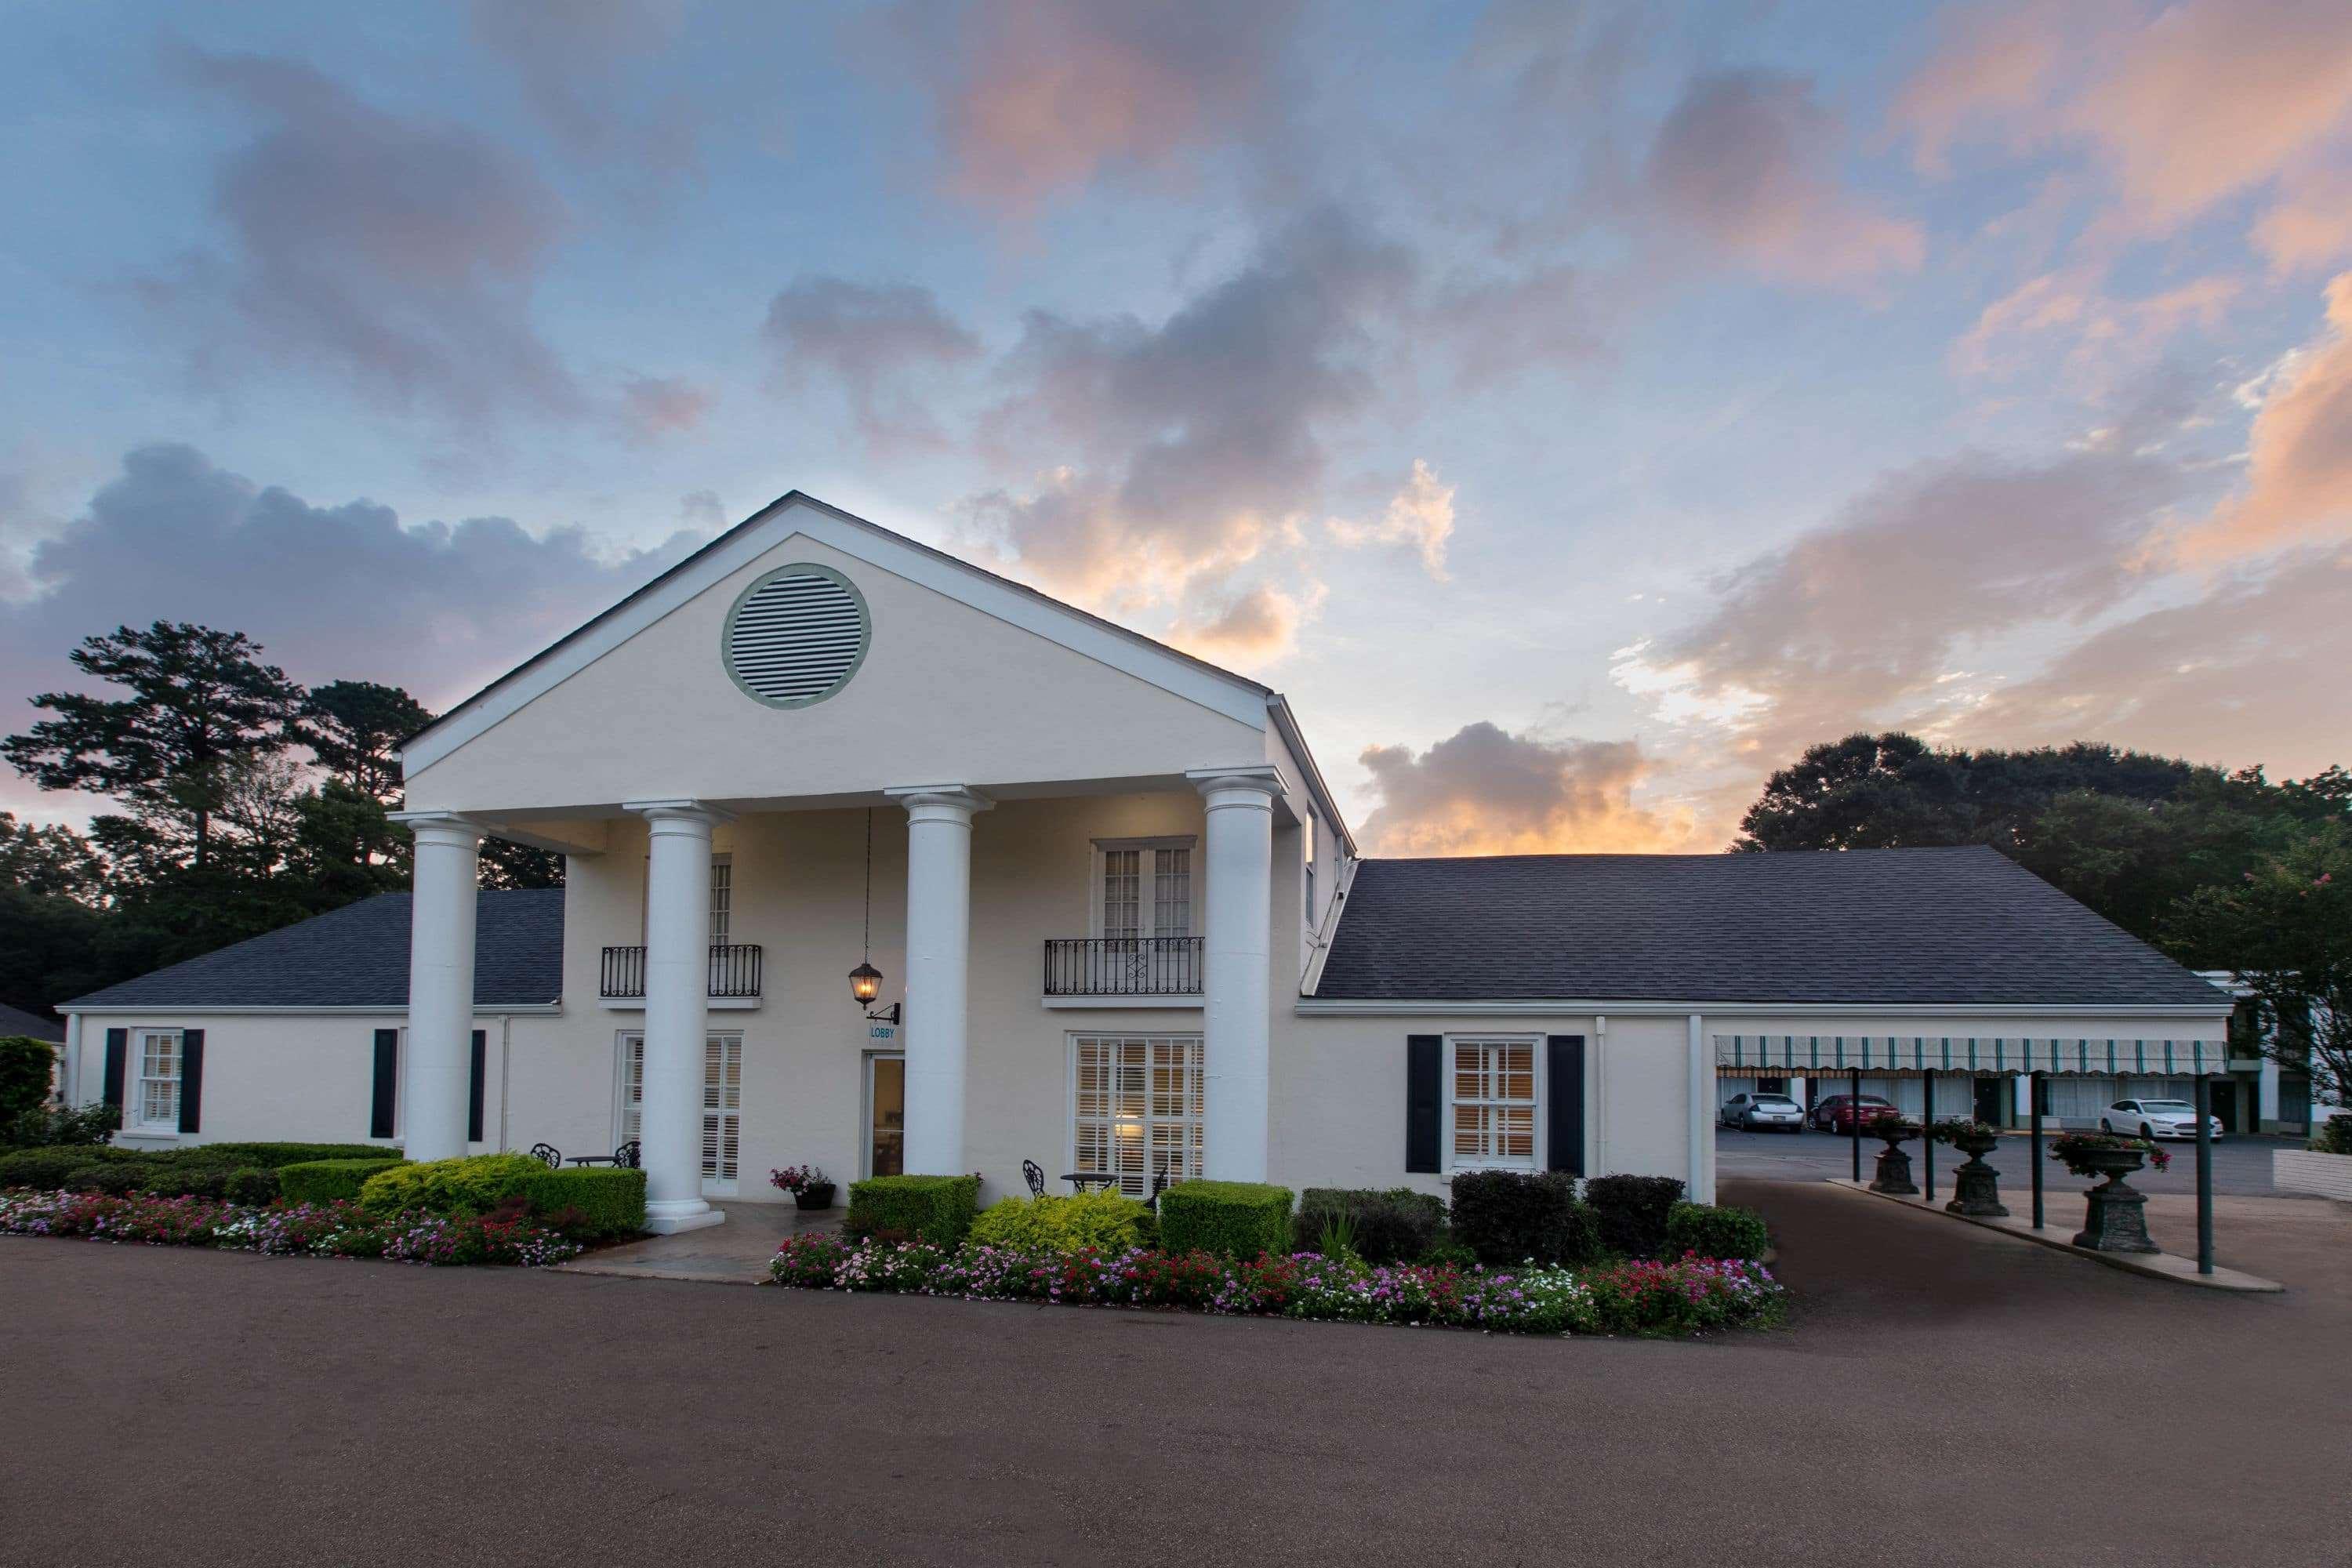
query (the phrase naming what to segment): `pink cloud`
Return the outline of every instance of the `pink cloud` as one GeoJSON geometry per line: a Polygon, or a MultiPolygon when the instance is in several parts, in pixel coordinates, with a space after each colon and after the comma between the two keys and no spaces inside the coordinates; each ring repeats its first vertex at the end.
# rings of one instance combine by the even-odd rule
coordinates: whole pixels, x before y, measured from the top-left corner
{"type": "Polygon", "coordinates": [[[1688,816],[1643,806],[1633,796],[1653,769],[1638,742],[1571,739],[1557,742],[1509,731],[1482,720],[1416,753],[1408,745],[1370,746],[1360,756],[1379,803],[1362,824],[1362,838],[1374,854],[1426,856],[1690,849],[1696,827],[1688,816]]]}

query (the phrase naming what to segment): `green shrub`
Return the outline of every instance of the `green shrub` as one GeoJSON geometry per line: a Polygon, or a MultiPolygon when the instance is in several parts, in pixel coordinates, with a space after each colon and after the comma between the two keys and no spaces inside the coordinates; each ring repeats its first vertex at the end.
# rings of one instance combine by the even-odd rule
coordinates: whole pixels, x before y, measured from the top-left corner
{"type": "Polygon", "coordinates": [[[898,1175],[869,1178],[851,1184],[845,1231],[853,1235],[879,1235],[952,1247],[963,1240],[975,1221],[979,1184],[978,1176],[898,1175]]]}
{"type": "Polygon", "coordinates": [[[1593,1178],[1585,1184],[1584,1199],[1598,1216],[1601,1244],[1610,1251],[1630,1258],[1654,1258],[1665,1246],[1668,1214],[1685,1196],[1684,1182],[1673,1177],[1619,1174],[1593,1178]]]}
{"type": "Polygon", "coordinates": [[[49,1100],[56,1049],[50,1043],[23,1036],[0,1036],[0,1127],[13,1126],[21,1118],[40,1111],[49,1100]]]}
{"type": "Polygon", "coordinates": [[[529,1154],[509,1152],[394,1165],[367,1178],[362,1185],[361,1203],[372,1211],[383,1214],[418,1208],[440,1215],[484,1214],[523,1191],[524,1184],[534,1173],[544,1173],[550,1168],[529,1154]]]}
{"type": "Polygon", "coordinates": [[[136,1160],[88,1163],[65,1172],[51,1184],[61,1189],[121,1196],[134,1191],[151,1190],[155,1172],[146,1162],[136,1160]]]}
{"type": "Polygon", "coordinates": [[[314,1204],[358,1200],[367,1178],[404,1163],[397,1155],[380,1152],[373,1158],[343,1158],[296,1163],[279,1167],[277,1172],[282,1195],[290,1202],[314,1204]]]}
{"type": "Polygon", "coordinates": [[[121,1127],[121,1107],[95,1102],[72,1109],[52,1105],[39,1106],[20,1114],[11,1121],[0,1121],[0,1142],[18,1150],[60,1146],[109,1146],[111,1136],[121,1127]]]}
{"type": "Polygon", "coordinates": [[[531,1216],[576,1238],[596,1238],[635,1234],[646,1229],[646,1175],[644,1170],[617,1167],[577,1167],[552,1169],[533,1161],[538,1170],[524,1176],[520,1190],[531,1216]]]}
{"type": "Polygon", "coordinates": [[[0,1187],[22,1187],[47,1190],[66,1189],[68,1175],[103,1163],[126,1161],[137,1158],[131,1152],[106,1145],[62,1145],[17,1150],[0,1156],[0,1187]]]}
{"type": "Polygon", "coordinates": [[[1094,1191],[1072,1196],[1045,1195],[1031,1199],[1007,1196],[979,1215],[969,1232],[971,1240],[992,1246],[1072,1253],[1087,1247],[1110,1255],[1153,1244],[1158,1231],[1151,1212],[1141,1203],[1115,1191],[1094,1191]]]}
{"type": "Polygon", "coordinates": [[[1483,1263],[1495,1267],[1517,1266],[1529,1260],[1547,1265],[1581,1266],[1596,1259],[1601,1249],[1600,1227],[1594,1211],[1578,1199],[1575,1178],[1566,1173],[1481,1171],[1458,1173],[1451,1182],[1453,1240],[1469,1250],[1483,1263]]]}
{"type": "Polygon", "coordinates": [[[1769,1230],[1761,1215],[1751,1209],[1723,1205],[1704,1205],[1677,1202],[1669,1212],[1664,1231],[1664,1256],[1674,1259],[1692,1251],[1706,1258],[1759,1260],[1769,1247],[1769,1230]]]}
{"type": "Polygon", "coordinates": [[[265,1206],[278,1200],[281,1194],[281,1184],[278,1171],[263,1167],[247,1166],[231,1171],[224,1184],[222,1195],[229,1202],[256,1206],[265,1206]]]}
{"type": "Polygon", "coordinates": [[[383,1145],[361,1143],[324,1143],[278,1142],[223,1142],[194,1145],[157,1153],[156,1158],[189,1163],[280,1169],[291,1163],[348,1159],[399,1159],[398,1151],[383,1145]]]}
{"type": "Polygon", "coordinates": [[[1308,1188],[1302,1194],[1294,1229],[1296,1243],[1301,1250],[1318,1249],[1324,1229],[1343,1217],[1352,1230],[1353,1253],[1368,1263],[1378,1265],[1415,1260],[1432,1248],[1445,1227],[1447,1207],[1441,1198],[1403,1187],[1385,1190],[1308,1188]]]}
{"type": "Polygon", "coordinates": [[[2352,1155],[2352,1112],[2336,1112],[2325,1115],[2313,1128],[2307,1145],[2308,1151],[2327,1153],[2352,1155]]]}
{"type": "Polygon", "coordinates": [[[1192,1180],[1171,1186],[1160,1195],[1158,1213],[1162,1248],[1177,1255],[1196,1250],[1247,1261],[1264,1253],[1286,1254],[1289,1247],[1293,1194],[1286,1187],[1262,1184],[1192,1180]]]}

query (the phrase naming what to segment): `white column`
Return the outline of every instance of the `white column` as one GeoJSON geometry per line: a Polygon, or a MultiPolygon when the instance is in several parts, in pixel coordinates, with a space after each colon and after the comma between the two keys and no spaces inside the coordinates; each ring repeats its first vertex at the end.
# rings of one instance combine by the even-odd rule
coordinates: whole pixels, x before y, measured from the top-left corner
{"type": "Polygon", "coordinates": [[[1270,1078],[1272,814],[1274,799],[1283,792],[1278,773],[1269,764],[1189,773],[1206,800],[1205,918],[1203,935],[1203,1165],[1209,1179],[1257,1183],[1265,1181],[1268,1165],[1270,1078]]]}
{"type": "Polygon", "coordinates": [[[2030,1126],[2032,1108],[2034,1082],[2032,1076],[2029,1073],[2016,1076],[2013,1080],[2013,1123],[2018,1126],[2030,1126]]]}
{"type": "Polygon", "coordinates": [[[903,1020],[904,1170],[910,1174],[955,1175],[970,1173],[965,1146],[971,822],[991,802],[960,784],[889,788],[908,812],[906,975],[903,1020]]]}
{"type": "Polygon", "coordinates": [[[2257,1131],[2269,1131],[2276,1129],[2280,1121],[2281,1101],[2281,1070],[2279,1061],[2266,1055],[2262,1060],[2258,1070],[2257,1106],[2257,1131]]]}
{"type": "Polygon", "coordinates": [[[77,1108],[83,1103],[80,1076],[82,1055],[82,1019],[79,1014],[68,1014],[66,1021],[66,1039],[61,1055],[58,1086],[59,1104],[68,1109],[77,1108]]]}
{"type": "Polygon", "coordinates": [[[459,1157],[467,1152],[470,1032],[474,1005],[478,827],[453,815],[394,814],[410,826],[415,839],[408,1020],[397,1109],[404,1152],[412,1162],[459,1157]]]}
{"type": "Polygon", "coordinates": [[[1715,1199],[1712,1168],[1715,1076],[1707,1052],[1702,1016],[1691,1015],[1687,1019],[1688,1140],[1686,1184],[1690,1203],[1711,1205],[1715,1199]]]}
{"type": "Polygon", "coordinates": [[[645,1042],[640,1118],[640,1159],[646,1176],[647,1229],[671,1234],[723,1222],[724,1213],[709,1206],[701,1194],[701,1157],[707,1047],[711,842],[713,827],[730,814],[695,800],[628,803],[625,808],[646,818],[649,837],[646,928],[645,1042]]]}
{"type": "Polygon", "coordinates": [[[1801,1076],[1791,1076],[1789,1080],[1789,1096],[1801,1108],[1810,1108],[1809,1090],[1809,1080],[1801,1076]]]}

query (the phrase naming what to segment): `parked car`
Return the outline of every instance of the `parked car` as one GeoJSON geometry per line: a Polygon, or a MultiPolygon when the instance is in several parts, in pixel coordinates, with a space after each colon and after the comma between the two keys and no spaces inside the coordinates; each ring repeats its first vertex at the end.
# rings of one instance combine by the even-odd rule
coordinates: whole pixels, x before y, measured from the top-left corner
{"type": "MultiPolygon", "coordinates": [[[[2177,1100],[2126,1100],[2113,1103],[2102,1114],[2099,1124],[2101,1131],[2154,1139],[2169,1138],[2194,1139],[2196,1135],[2196,1113],[2191,1102],[2177,1100]]],[[[2218,1140],[2222,1134],[2219,1117],[2209,1117],[2210,1137],[2218,1140]]]]}
{"type": "Polygon", "coordinates": [[[1782,1131],[1796,1134],[1803,1131],[1804,1109],[1788,1096],[1776,1093],[1743,1093],[1735,1096],[1719,1109],[1719,1121],[1724,1127],[1755,1131],[1782,1131]]]}
{"type": "Polygon", "coordinates": [[[1858,1106],[1860,1118],[1865,1122],[1881,1115],[1898,1114],[1897,1108],[1892,1103],[1879,1097],[1865,1095],[1857,1097],[1839,1093],[1816,1101],[1811,1114],[1811,1124],[1820,1131],[1833,1132],[1850,1132],[1856,1113],[1853,1108],[1858,1106]]]}

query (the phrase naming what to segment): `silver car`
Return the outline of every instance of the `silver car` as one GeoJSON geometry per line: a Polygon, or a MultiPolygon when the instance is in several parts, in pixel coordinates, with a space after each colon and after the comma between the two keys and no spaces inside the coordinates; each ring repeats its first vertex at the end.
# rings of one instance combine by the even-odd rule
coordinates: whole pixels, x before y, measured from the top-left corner
{"type": "Polygon", "coordinates": [[[1804,1114],[1801,1107],[1789,1096],[1774,1093],[1740,1093],[1723,1105],[1718,1115],[1723,1126],[1751,1131],[1783,1131],[1792,1133],[1801,1132],[1804,1114]]]}
{"type": "MultiPolygon", "coordinates": [[[[2126,1100],[2112,1103],[2100,1117],[2101,1131],[2150,1139],[2194,1139],[2197,1134],[2197,1120],[2193,1104],[2180,1100],[2126,1100]]],[[[2219,1139],[2222,1132],[2218,1116],[2209,1118],[2210,1137],[2219,1139]]]]}

